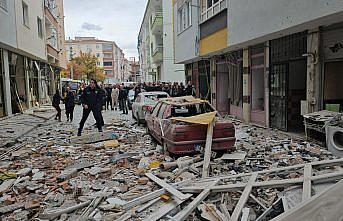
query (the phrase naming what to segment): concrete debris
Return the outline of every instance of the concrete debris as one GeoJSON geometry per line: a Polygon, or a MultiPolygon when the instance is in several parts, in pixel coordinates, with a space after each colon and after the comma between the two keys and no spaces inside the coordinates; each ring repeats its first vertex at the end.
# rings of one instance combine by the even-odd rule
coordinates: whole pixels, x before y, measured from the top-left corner
{"type": "MultiPolygon", "coordinates": [[[[77,124],[60,123],[52,120],[47,120],[30,115],[12,121],[6,130],[11,136],[11,140],[17,140],[17,144],[4,148],[0,148],[0,174],[2,178],[0,182],[0,220],[59,220],[63,221],[80,220],[249,220],[270,220],[287,211],[291,211],[304,203],[304,199],[310,200],[335,185],[343,176],[343,160],[336,159],[331,153],[323,148],[319,143],[309,142],[304,138],[282,133],[276,130],[266,129],[244,124],[234,119],[227,117],[235,123],[237,135],[236,151],[213,155],[209,161],[208,177],[203,177],[204,154],[176,157],[163,153],[163,147],[156,144],[143,128],[134,124],[130,117],[113,115],[114,112],[105,113],[105,132],[97,133],[95,128],[89,123],[82,137],[75,137],[77,124]],[[41,123],[28,133],[25,129],[20,136],[17,128],[21,119],[28,126],[33,120],[41,123]]],[[[49,114],[45,112],[36,112],[40,114],[49,114]]]]}

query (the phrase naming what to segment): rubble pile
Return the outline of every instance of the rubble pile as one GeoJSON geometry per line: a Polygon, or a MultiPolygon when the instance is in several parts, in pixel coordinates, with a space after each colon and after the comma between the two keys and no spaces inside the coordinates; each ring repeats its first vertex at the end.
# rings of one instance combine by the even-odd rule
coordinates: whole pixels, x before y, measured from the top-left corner
{"type": "MultiPolygon", "coordinates": [[[[319,146],[301,139],[292,138],[277,131],[244,125],[235,120],[237,134],[236,151],[221,155],[213,154],[210,164],[210,177],[202,178],[203,155],[183,156],[176,159],[163,152],[163,148],[153,142],[144,128],[134,125],[132,121],[115,119],[106,126],[106,131],[110,133],[109,137],[98,137],[90,127],[83,138],[71,138],[76,134],[72,125],[66,125],[62,128],[50,123],[37,128],[31,133],[19,139],[19,143],[1,153],[0,174],[0,220],[150,220],[226,220],[231,216],[235,220],[268,220],[294,207],[302,202],[303,186],[306,182],[305,176],[318,181],[336,181],[342,176],[341,161],[335,159],[330,153],[319,146]],[[328,161],[329,166],[322,166],[318,161],[328,161]],[[87,143],[77,142],[84,138],[87,143]]],[[[318,185],[310,182],[310,193],[307,198],[322,191],[318,185]]]]}

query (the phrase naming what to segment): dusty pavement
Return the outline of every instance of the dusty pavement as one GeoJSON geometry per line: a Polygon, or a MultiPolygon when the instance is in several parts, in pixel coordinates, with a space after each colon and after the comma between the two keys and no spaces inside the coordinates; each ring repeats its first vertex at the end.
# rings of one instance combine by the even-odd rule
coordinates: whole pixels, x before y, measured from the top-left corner
{"type": "MultiPolygon", "coordinates": [[[[52,119],[43,122],[29,133],[19,139],[16,144],[17,148],[5,155],[6,148],[1,148],[0,179],[0,220],[170,220],[178,220],[180,210],[188,211],[190,203],[206,191],[203,183],[207,180],[201,180],[202,155],[174,159],[163,153],[162,147],[154,143],[146,132],[145,128],[136,126],[131,118],[131,113],[124,115],[114,111],[103,111],[106,131],[113,131],[119,135],[119,139],[89,144],[72,144],[69,139],[75,135],[81,115],[81,108],[76,107],[74,123],[66,122],[64,114],[60,123],[52,119]],[[185,198],[181,200],[176,198],[174,194],[185,198]],[[173,185],[166,187],[165,181],[173,185]],[[168,191],[164,191],[160,186],[165,187],[168,191]]],[[[237,130],[236,152],[211,160],[210,181],[214,185],[237,185],[246,180],[240,173],[248,173],[333,159],[332,155],[317,144],[294,138],[274,130],[264,129],[246,125],[234,120],[237,130]],[[223,176],[229,176],[226,180],[216,179],[223,176]]],[[[223,215],[235,215],[243,189],[239,186],[233,190],[208,192],[187,214],[188,220],[224,220],[223,215]],[[208,210],[215,218],[208,217],[208,210]]],[[[245,220],[255,220],[285,196],[287,185],[283,187],[272,185],[251,191],[252,196],[247,202],[249,212],[243,211],[242,216],[249,217],[245,220]]],[[[291,173],[263,174],[255,179],[267,182],[283,179],[296,179],[305,176],[302,171],[292,170],[291,173]]],[[[90,114],[83,134],[96,133],[96,129],[92,126],[95,122],[90,114]]],[[[291,199],[288,207],[294,207],[302,201],[291,199]]],[[[314,169],[313,173],[324,173],[319,169],[314,169]]],[[[282,211],[275,209],[274,213],[280,214],[282,211]]],[[[293,199],[298,196],[294,192],[293,199]]]]}

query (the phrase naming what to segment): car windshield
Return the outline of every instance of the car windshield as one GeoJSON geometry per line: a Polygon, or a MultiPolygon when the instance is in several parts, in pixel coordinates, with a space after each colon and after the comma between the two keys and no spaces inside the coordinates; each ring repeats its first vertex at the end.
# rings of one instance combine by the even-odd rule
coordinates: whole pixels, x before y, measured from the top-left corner
{"type": "Polygon", "coordinates": [[[167,98],[167,94],[148,94],[150,95],[145,95],[145,100],[146,102],[157,101],[159,99],[163,98],[167,98]]]}
{"type": "Polygon", "coordinates": [[[181,106],[172,106],[171,111],[171,117],[189,117],[193,116],[210,112],[214,111],[214,109],[207,103],[199,103],[201,104],[196,104],[181,106]]]}

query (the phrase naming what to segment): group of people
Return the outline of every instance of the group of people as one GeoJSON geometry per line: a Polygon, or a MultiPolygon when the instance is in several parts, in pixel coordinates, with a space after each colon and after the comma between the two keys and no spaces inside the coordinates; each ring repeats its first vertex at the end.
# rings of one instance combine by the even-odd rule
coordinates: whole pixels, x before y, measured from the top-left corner
{"type": "MultiPolygon", "coordinates": [[[[104,122],[102,114],[102,110],[121,110],[123,114],[128,114],[128,101],[129,91],[133,91],[135,100],[138,94],[144,91],[163,91],[167,93],[172,97],[189,96],[195,96],[195,88],[190,82],[185,86],[181,83],[140,83],[127,86],[123,84],[109,85],[111,84],[101,85],[97,84],[96,80],[91,79],[87,87],[83,83],[77,93],[80,97],[80,102],[84,108],[77,135],[81,136],[84,125],[90,113],[92,112],[99,132],[102,132],[102,127],[104,126],[104,122]]],[[[55,119],[61,121],[61,109],[59,105],[63,100],[65,106],[67,121],[73,122],[75,102],[75,94],[68,86],[65,95],[62,99],[58,89],[53,97],[52,106],[56,109],[57,113],[55,119]]]]}

